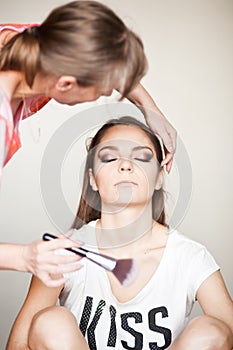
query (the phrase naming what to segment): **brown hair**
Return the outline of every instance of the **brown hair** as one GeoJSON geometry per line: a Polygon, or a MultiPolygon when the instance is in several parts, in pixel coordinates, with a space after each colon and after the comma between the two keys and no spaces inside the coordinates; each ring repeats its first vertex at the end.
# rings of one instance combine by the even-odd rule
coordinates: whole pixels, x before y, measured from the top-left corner
{"type": "MultiPolygon", "coordinates": [[[[112,119],[107,122],[101,127],[93,138],[88,148],[88,152],[86,162],[84,173],[84,178],[82,192],[76,216],[71,228],[79,229],[86,223],[101,218],[101,199],[99,194],[97,191],[93,191],[92,187],[90,186],[89,175],[89,169],[94,169],[94,162],[96,147],[101,141],[107,130],[117,125],[130,125],[135,126],[139,128],[144,131],[153,144],[155,149],[158,162],[161,163],[163,159],[163,154],[160,142],[156,136],[146,125],[142,123],[138,120],[132,117],[126,116],[120,118],[112,119]]],[[[165,221],[164,198],[164,193],[162,188],[159,190],[155,190],[153,194],[152,201],[152,211],[153,219],[161,224],[166,225],[165,221]]]]}
{"type": "Polygon", "coordinates": [[[124,98],[146,73],[147,63],[142,43],[138,36],[125,26],[122,20],[108,7],[96,1],[79,1],[71,2],[54,9],[40,26],[27,29],[22,33],[15,35],[2,49],[0,55],[0,70],[16,70],[24,72],[28,85],[32,86],[36,73],[40,71],[49,74],[53,74],[57,76],[66,75],[74,75],[80,85],[90,86],[94,85],[117,88],[124,98]]]}

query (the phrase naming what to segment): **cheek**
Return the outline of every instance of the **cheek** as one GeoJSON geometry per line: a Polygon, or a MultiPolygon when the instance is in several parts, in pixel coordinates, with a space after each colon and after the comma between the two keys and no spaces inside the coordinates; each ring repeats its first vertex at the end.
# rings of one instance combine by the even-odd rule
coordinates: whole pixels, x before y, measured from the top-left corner
{"type": "Polygon", "coordinates": [[[143,164],[142,166],[138,166],[138,175],[140,180],[148,189],[152,187],[154,188],[156,184],[158,176],[159,176],[159,172],[158,168],[156,164],[143,164]]]}
{"type": "Polygon", "coordinates": [[[99,172],[100,173],[96,175],[95,179],[98,191],[101,198],[102,203],[113,203],[117,200],[118,196],[116,189],[113,185],[111,181],[111,174],[109,174],[109,171],[104,171],[100,170],[99,172]]]}
{"type": "Polygon", "coordinates": [[[96,184],[100,192],[101,191],[107,191],[109,187],[111,179],[112,179],[112,175],[111,170],[105,167],[100,165],[99,167],[95,169],[95,178],[96,184]]]}

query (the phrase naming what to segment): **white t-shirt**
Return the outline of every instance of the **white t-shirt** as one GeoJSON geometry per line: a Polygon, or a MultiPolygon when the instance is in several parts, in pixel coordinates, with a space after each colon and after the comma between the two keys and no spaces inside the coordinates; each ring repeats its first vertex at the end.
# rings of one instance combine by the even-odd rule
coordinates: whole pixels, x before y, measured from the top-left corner
{"type": "MultiPolygon", "coordinates": [[[[60,296],[60,303],[71,311],[76,318],[80,328],[86,339],[91,350],[130,349],[140,350],[155,349],[166,349],[177,337],[187,324],[196,296],[196,292],[203,281],[220,268],[204,246],[184,236],[174,230],[169,236],[160,264],[149,282],[133,299],[124,303],[119,302],[113,294],[105,270],[84,258],[81,263],[85,266],[80,270],[72,273],[66,274],[67,282],[60,296]]],[[[76,231],[80,238],[80,230],[76,231]]],[[[85,229],[94,224],[88,224],[85,229]]]]}

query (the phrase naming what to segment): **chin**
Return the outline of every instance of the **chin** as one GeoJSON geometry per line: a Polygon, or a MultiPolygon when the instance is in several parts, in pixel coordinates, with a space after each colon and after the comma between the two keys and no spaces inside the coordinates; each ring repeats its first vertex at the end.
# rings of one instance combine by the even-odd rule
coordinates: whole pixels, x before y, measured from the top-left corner
{"type": "Polygon", "coordinates": [[[79,101],[76,102],[65,103],[67,104],[65,105],[71,106],[75,106],[77,104],[83,103],[79,101]]]}
{"type": "Polygon", "coordinates": [[[54,100],[60,104],[69,106],[73,106],[80,103],[80,101],[78,101],[70,102],[58,99],[57,99],[53,97],[54,100]]]}

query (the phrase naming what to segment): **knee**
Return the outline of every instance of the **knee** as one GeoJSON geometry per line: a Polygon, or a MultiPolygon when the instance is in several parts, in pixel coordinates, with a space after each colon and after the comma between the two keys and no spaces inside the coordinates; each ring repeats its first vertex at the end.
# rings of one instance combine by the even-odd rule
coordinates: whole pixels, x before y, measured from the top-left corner
{"type": "Polygon", "coordinates": [[[33,318],[29,332],[29,345],[31,349],[65,349],[73,336],[74,328],[77,328],[76,320],[72,313],[63,307],[57,306],[53,306],[40,311],[33,318]]]}
{"type": "Polygon", "coordinates": [[[184,332],[185,333],[186,346],[189,342],[188,348],[193,349],[219,350],[232,350],[232,334],[230,329],[225,323],[218,319],[208,316],[199,316],[191,321],[184,332]]]}

